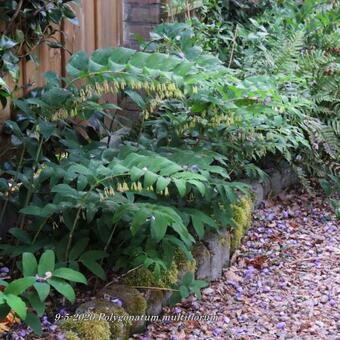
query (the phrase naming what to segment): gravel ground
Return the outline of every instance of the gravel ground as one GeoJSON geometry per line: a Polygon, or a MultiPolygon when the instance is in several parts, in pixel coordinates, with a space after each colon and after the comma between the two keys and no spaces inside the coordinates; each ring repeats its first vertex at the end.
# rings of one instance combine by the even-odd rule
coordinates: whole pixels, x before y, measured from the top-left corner
{"type": "Polygon", "coordinates": [[[212,284],[203,291],[203,297],[200,301],[190,298],[175,307],[164,309],[164,315],[185,314],[218,315],[218,321],[157,322],[149,325],[147,332],[144,336],[136,336],[137,339],[169,339],[173,340],[192,339],[307,339],[325,339],[329,340],[340,339],[340,244],[339,225],[321,193],[316,192],[314,197],[309,197],[301,192],[295,191],[281,196],[277,199],[264,201],[264,207],[256,211],[253,224],[244,240],[243,245],[232,258],[231,267],[226,269],[222,278],[212,284]]]}

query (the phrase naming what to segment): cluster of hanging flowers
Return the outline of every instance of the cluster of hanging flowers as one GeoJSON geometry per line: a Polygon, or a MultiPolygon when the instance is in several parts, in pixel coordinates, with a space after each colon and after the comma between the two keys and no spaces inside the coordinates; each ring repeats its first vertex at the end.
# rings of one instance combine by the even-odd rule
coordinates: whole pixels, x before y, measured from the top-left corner
{"type": "MultiPolygon", "coordinates": [[[[118,183],[115,190],[112,186],[107,187],[106,186],[102,192],[99,192],[100,201],[102,202],[106,200],[115,196],[117,192],[122,193],[130,191],[139,192],[145,191],[150,192],[154,192],[155,190],[153,186],[151,185],[147,187],[144,188],[141,182],[134,182],[129,186],[125,181],[122,183],[118,183]]],[[[169,192],[168,188],[165,188],[164,190],[157,192],[160,195],[165,196],[169,196],[169,192]]]]}
{"type": "Polygon", "coordinates": [[[234,119],[233,115],[227,114],[220,114],[218,115],[214,115],[210,120],[211,126],[213,127],[217,127],[221,125],[221,124],[225,124],[226,126],[230,126],[234,123],[234,119]]]}
{"type": "Polygon", "coordinates": [[[76,108],[69,110],[67,110],[63,108],[61,108],[54,113],[51,118],[51,121],[54,121],[65,120],[69,118],[73,118],[78,116],[78,111],[76,108]]]}
{"type": "Polygon", "coordinates": [[[182,93],[175,83],[171,82],[167,83],[160,83],[156,81],[150,81],[128,80],[118,78],[111,81],[106,80],[102,82],[97,82],[93,84],[89,84],[84,87],[80,89],[79,94],[81,102],[84,102],[95,95],[100,97],[106,94],[116,94],[128,88],[138,91],[144,91],[147,95],[151,95],[156,93],[160,99],[169,98],[181,98],[182,93]]]}

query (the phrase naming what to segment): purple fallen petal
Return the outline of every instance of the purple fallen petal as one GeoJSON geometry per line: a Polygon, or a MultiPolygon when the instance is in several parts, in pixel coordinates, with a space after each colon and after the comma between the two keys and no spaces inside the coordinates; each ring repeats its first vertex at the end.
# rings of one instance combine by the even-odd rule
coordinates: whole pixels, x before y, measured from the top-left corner
{"type": "Polygon", "coordinates": [[[275,326],[279,329],[284,329],[286,325],[286,323],[284,322],[280,322],[275,326]]]}

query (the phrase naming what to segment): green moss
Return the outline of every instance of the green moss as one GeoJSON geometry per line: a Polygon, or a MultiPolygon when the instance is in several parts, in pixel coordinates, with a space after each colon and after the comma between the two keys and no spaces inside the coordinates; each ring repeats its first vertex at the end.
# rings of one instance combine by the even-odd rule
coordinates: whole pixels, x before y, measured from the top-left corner
{"type": "Polygon", "coordinates": [[[159,314],[159,313],[161,310],[163,302],[165,298],[165,294],[164,291],[158,290],[149,290],[146,295],[148,307],[146,314],[149,315],[154,315],[159,314]],[[159,311],[158,309],[159,307],[159,311]]]}
{"type": "Polygon", "coordinates": [[[166,270],[163,277],[162,275],[162,280],[164,284],[164,287],[168,287],[167,288],[171,287],[176,284],[177,284],[179,271],[178,270],[177,264],[174,262],[173,262],[170,267],[167,271],[166,270]]]}
{"type": "Polygon", "coordinates": [[[224,233],[226,234],[222,235],[219,241],[219,242],[222,246],[226,246],[226,245],[230,244],[230,237],[228,233],[224,233]]]}
{"type": "Polygon", "coordinates": [[[194,258],[197,258],[199,256],[209,256],[210,254],[209,250],[208,249],[203,243],[200,242],[195,245],[194,245],[192,253],[193,253],[194,258]]]}
{"type": "Polygon", "coordinates": [[[113,316],[125,318],[126,319],[120,320],[110,321],[109,323],[112,336],[116,339],[124,339],[128,338],[129,331],[132,323],[128,318],[128,314],[124,308],[118,307],[114,305],[109,301],[103,300],[97,300],[94,310],[98,315],[102,313],[108,316],[113,315],[113,316]]]}
{"type": "Polygon", "coordinates": [[[253,203],[252,197],[249,195],[245,195],[241,197],[241,198],[238,204],[232,207],[233,211],[233,220],[236,226],[233,231],[233,233],[231,245],[231,249],[232,253],[238,248],[241,243],[243,237],[250,226],[252,221],[253,203]]]}
{"type": "Polygon", "coordinates": [[[77,334],[75,332],[71,331],[67,331],[64,333],[65,339],[66,340],[81,340],[77,334]]]}
{"type": "Polygon", "coordinates": [[[156,287],[165,288],[169,288],[177,283],[178,273],[178,268],[175,262],[173,262],[170,268],[161,272],[160,278],[157,278],[155,274],[150,270],[146,268],[142,267],[129,273],[123,278],[122,283],[126,284],[130,286],[156,287]]]}
{"type": "Polygon", "coordinates": [[[106,320],[102,320],[98,314],[94,314],[91,316],[91,320],[73,320],[73,319],[62,321],[60,324],[60,328],[68,333],[69,340],[76,340],[77,337],[83,340],[95,340],[99,339],[104,340],[110,340],[111,336],[110,325],[106,320]]]}
{"type": "Polygon", "coordinates": [[[177,249],[175,256],[175,262],[177,265],[178,270],[181,272],[187,272],[189,271],[195,273],[197,266],[196,260],[193,257],[190,261],[186,255],[181,249],[177,249]]]}
{"type": "Polygon", "coordinates": [[[105,294],[109,295],[109,296],[118,298],[123,301],[123,306],[129,315],[144,315],[147,307],[147,303],[145,299],[141,293],[136,289],[120,285],[110,285],[100,292],[101,297],[105,297],[105,294]]]}

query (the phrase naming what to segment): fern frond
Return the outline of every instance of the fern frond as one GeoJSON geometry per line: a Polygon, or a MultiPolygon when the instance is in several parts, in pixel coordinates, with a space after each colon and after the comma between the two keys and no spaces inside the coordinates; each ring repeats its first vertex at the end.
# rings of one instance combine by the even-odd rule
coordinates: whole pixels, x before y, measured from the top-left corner
{"type": "Polygon", "coordinates": [[[307,193],[311,195],[313,191],[311,183],[308,178],[305,172],[301,167],[294,165],[292,165],[292,168],[299,180],[302,185],[307,192],[307,193]]]}
{"type": "Polygon", "coordinates": [[[290,38],[282,43],[280,40],[276,48],[274,48],[273,53],[273,57],[275,65],[276,73],[286,69],[290,68],[296,69],[298,66],[298,61],[301,55],[301,52],[304,46],[304,36],[305,34],[303,30],[294,32],[290,38]]]}

